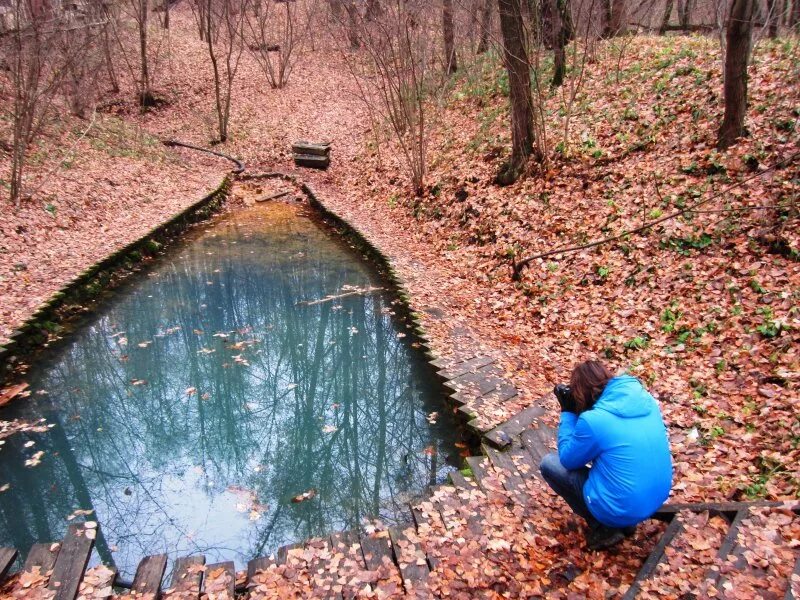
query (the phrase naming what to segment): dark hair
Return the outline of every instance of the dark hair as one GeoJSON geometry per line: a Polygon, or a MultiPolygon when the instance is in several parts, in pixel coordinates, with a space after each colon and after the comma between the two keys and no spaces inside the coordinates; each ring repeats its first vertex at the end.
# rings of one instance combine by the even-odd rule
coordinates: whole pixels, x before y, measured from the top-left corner
{"type": "Polygon", "coordinates": [[[585,361],[575,367],[571,375],[570,381],[570,385],[577,413],[590,409],[602,393],[608,381],[614,376],[602,361],[585,361]]]}

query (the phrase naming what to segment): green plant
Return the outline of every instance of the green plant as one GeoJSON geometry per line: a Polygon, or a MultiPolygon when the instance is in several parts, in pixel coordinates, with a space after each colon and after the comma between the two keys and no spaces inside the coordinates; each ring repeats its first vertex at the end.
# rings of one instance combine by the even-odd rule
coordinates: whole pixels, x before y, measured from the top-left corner
{"type": "Polygon", "coordinates": [[[650,338],[645,334],[635,337],[623,343],[624,348],[631,350],[638,350],[646,348],[649,344],[650,338]]]}

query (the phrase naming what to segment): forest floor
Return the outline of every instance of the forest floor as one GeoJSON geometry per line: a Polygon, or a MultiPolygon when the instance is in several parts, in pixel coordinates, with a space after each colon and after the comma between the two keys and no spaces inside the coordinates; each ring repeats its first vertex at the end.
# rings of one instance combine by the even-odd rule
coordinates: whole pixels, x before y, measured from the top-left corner
{"type": "MultiPolygon", "coordinates": [[[[419,307],[448,315],[444,320],[425,318],[438,354],[481,352],[497,356],[521,394],[508,404],[485,407],[479,416],[487,424],[497,424],[548,393],[578,361],[597,356],[638,376],[659,400],[669,431],[675,462],[674,501],[800,497],[800,258],[798,137],[800,52],[797,42],[757,42],[750,74],[749,136],[725,153],[713,149],[722,109],[719,42],[701,37],[635,37],[601,43],[583,66],[575,63],[565,88],[543,94],[549,160],[512,186],[501,188],[491,182],[510,147],[505,76],[496,55],[488,54],[454,79],[440,106],[431,110],[432,129],[426,195],[410,194],[406,170],[392,141],[372,137],[369,116],[336,45],[306,49],[285,90],[270,90],[252,58],[244,56],[234,93],[230,142],[216,148],[245,160],[250,172],[278,170],[299,173],[337,211],[369,235],[394,261],[419,307]],[[511,280],[510,260],[617,234],[719,193],[698,210],[632,236],[588,250],[533,261],[518,283],[511,280]],[[333,163],[327,172],[298,172],[291,164],[290,142],[301,139],[332,141],[333,163]],[[751,178],[756,171],[793,156],[791,165],[751,178]]],[[[169,60],[163,63],[157,88],[167,104],[140,116],[129,94],[112,97],[86,135],[87,121],[74,121],[50,131],[39,147],[31,172],[43,187],[18,210],[4,202],[0,216],[0,342],[58,287],[92,263],[194,201],[218,184],[229,165],[188,151],[165,151],[157,139],[174,138],[207,146],[214,136],[213,95],[204,45],[197,40],[191,15],[180,6],[174,14],[169,60]]],[[[558,506],[543,502],[543,517],[562,524],[558,506]]],[[[576,536],[565,535],[552,549],[579,549],[576,536]]],[[[587,569],[604,567],[595,558],[588,558],[587,569]]],[[[8,157],[0,152],[0,168],[7,172],[8,157]]]]}

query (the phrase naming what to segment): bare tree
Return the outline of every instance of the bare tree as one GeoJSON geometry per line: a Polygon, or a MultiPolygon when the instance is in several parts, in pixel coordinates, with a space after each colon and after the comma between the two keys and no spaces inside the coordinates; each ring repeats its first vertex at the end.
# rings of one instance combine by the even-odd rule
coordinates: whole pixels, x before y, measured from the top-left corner
{"type": "Polygon", "coordinates": [[[555,31],[553,42],[554,44],[554,72],[552,82],[552,87],[558,87],[562,85],[566,72],[566,47],[571,36],[571,18],[569,0],[554,0],[556,10],[554,15],[553,24],[555,31]]]}
{"type": "Polygon", "coordinates": [[[509,184],[515,181],[522,172],[534,148],[533,103],[531,92],[530,64],[526,47],[524,23],[520,0],[498,0],[503,47],[503,57],[509,80],[512,138],[512,156],[497,177],[498,183],[509,184]]]}
{"type": "Polygon", "coordinates": [[[442,25],[445,54],[445,72],[449,75],[457,71],[458,67],[454,37],[453,8],[453,4],[452,0],[442,0],[442,25]]]}
{"type": "Polygon", "coordinates": [[[754,0],[733,0],[728,17],[726,40],[726,53],[724,71],[724,88],[725,108],[723,122],[720,129],[717,146],[723,150],[734,144],[736,140],[744,134],[744,123],[747,101],[747,71],[751,47],[754,9],[754,0]]]}
{"type": "Polygon", "coordinates": [[[244,47],[244,27],[248,0],[194,0],[204,3],[205,20],[203,33],[212,66],[215,96],[215,107],[219,136],[217,142],[222,143],[227,142],[233,85],[239,66],[244,47]]]}
{"type": "Polygon", "coordinates": [[[371,114],[388,124],[409,170],[412,185],[416,194],[423,194],[427,169],[427,153],[431,115],[438,105],[437,93],[442,89],[442,78],[436,37],[430,34],[440,29],[437,15],[425,0],[391,0],[382,3],[380,14],[368,21],[357,13],[357,32],[363,53],[342,52],[355,78],[361,99],[371,114]]]}
{"type": "Polygon", "coordinates": [[[492,19],[492,8],[494,5],[494,0],[484,0],[481,11],[480,32],[479,45],[478,43],[477,53],[481,54],[488,50],[491,33],[492,19]]]}
{"type": "Polygon", "coordinates": [[[96,24],[72,21],[69,14],[63,11],[55,12],[51,7],[32,0],[15,0],[12,6],[14,25],[11,31],[0,39],[0,47],[8,69],[8,78],[0,78],[0,81],[6,81],[10,89],[2,91],[2,95],[11,98],[8,116],[12,126],[10,196],[11,201],[18,207],[24,193],[24,175],[27,156],[30,147],[52,113],[55,100],[67,74],[73,67],[76,60],[85,51],[85,46],[75,41],[91,39],[89,34],[84,32],[92,29],[96,24]]]}
{"type": "MultiPolygon", "coordinates": [[[[298,58],[298,54],[308,34],[309,24],[308,12],[300,13],[297,2],[284,2],[276,5],[275,0],[251,0],[253,10],[248,10],[246,20],[249,49],[264,73],[271,87],[277,89],[284,87],[298,58]]],[[[316,8],[312,7],[308,10],[312,12],[316,8]]]]}

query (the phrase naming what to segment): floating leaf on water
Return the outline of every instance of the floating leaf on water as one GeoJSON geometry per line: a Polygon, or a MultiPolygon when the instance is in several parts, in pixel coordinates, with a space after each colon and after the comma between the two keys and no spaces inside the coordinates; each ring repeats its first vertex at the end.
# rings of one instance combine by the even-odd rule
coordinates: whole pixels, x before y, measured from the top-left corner
{"type": "Polygon", "coordinates": [[[300,494],[299,494],[292,498],[292,503],[300,503],[311,499],[316,496],[317,492],[315,488],[312,488],[300,494]]]}
{"type": "Polygon", "coordinates": [[[197,393],[197,389],[194,387],[190,387],[185,390],[185,394],[188,396],[191,396],[196,394],[197,393]]]}
{"type": "Polygon", "coordinates": [[[333,425],[328,424],[322,427],[322,432],[325,433],[331,433],[337,431],[337,427],[333,425]]]}

